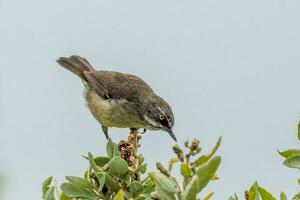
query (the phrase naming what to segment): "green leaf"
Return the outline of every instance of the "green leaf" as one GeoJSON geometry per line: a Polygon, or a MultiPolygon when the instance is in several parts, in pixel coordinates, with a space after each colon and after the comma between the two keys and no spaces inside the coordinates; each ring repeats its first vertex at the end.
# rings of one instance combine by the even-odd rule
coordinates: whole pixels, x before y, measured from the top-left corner
{"type": "Polygon", "coordinates": [[[145,163],[141,165],[137,168],[136,172],[139,172],[143,174],[146,173],[147,169],[147,164],[145,163]]]}
{"type": "Polygon", "coordinates": [[[204,187],[206,187],[206,186],[212,178],[216,172],[219,166],[221,161],[221,157],[217,156],[213,158],[205,164],[201,166],[197,169],[195,173],[198,177],[199,179],[199,183],[198,192],[201,192],[204,187]]]}
{"type": "Polygon", "coordinates": [[[143,155],[140,154],[139,156],[138,163],[139,167],[142,163],[143,165],[143,163],[145,159],[143,156],[143,155]]]}
{"type": "MultiPolygon", "coordinates": [[[[143,193],[139,195],[137,195],[139,196],[134,199],[135,200],[152,200],[151,195],[151,193],[143,193]]],[[[134,200],[132,199],[131,199],[129,200],[134,200]]]]}
{"type": "Polygon", "coordinates": [[[181,163],[180,170],[182,176],[186,177],[190,177],[192,173],[192,171],[189,165],[185,163],[181,163]]]}
{"type": "Polygon", "coordinates": [[[132,179],[131,174],[127,174],[125,177],[125,183],[128,187],[131,183],[132,179]]]}
{"type": "Polygon", "coordinates": [[[156,191],[159,196],[161,199],[162,200],[176,200],[175,195],[176,191],[175,187],[169,179],[164,175],[160,173],[156,173],[152,172],[148,174],[150,175],[150,176],[153,180],[155,184],[156,191]]]}
{"type": "Polygon", "coordinates": [[[231,196],[230,195],[229,200],[238,200],[238,198],[236,194],[233,196],[235,197],[231,196]]]}
{"type": "Polygon", "coordinates": [[[298,193],[294,196],[292,200],[300,200],[300,192],[298,193]]]}
{"type": "Polygon", "coordinates": [[[150,193],[154,191],[155,189],[155,185],[152,179],[148,176],[147,178],[143,180],[143,183],[144,193],[150,193]]]}
{"type": "Polygon", "coordinates": [[[71,198],[80,198],[92,200],[97,199],[97,196],[93,191],[86,188],[79,188],[69,183],[64,183],[61,185],[61,189],[65,195],[71,198]]]}
{"type": "Polygon", "coordinates": [[[42,187],[43,197],[49,189],[50,187],[51,181],[52,183],[53,177],[51,176],[47,178],[42,184],[42,187]]]}
{"type": "Polygon", "coordinates": [[[189,148],[189,139],[186,139],[184,142],[184,146],[187,148],[189,148]]]}
{"type": "Polygon", "coordinates": [[[99,184],[99,189],[101,192],[104,186],[106,181],[106,177],[105,173],[101,172],[97,172],[99,173],[96,173],[96,176],[98,180],[99,184]]]}
{"type": "Polygon", "coordinates": [[[113,200],[124,200],[124,194],[123,190],[119,190],[117,194],[114,196],[113,200]]]}
{"type": "Polygon", "coordinates": [[[278,149],[278,153],[282,156],[286,158],[296,155],[300,155],[300,149],[291,149],[284,151],[279,151],[278,149]]]}
{"type": "Polygon", "coordinates": [[[112,138],[109,138],[106,145],[107,156],[110,158],[112,158],[114,153],[114,145],[111,139],[112,138]]]}
{"type": "Polygon", "coordinates": [[[63,193],[61,193],[59,197],[59,200],[72,200],[72,199],[68,197],[63,193]]]}
{"type": "Polygon", "coordinates": [[[258,185],[258,190],[260,195],[263,200],[276,200],[276,198],[269,192],[265,189],[259,186],[258,185]]]}
{"type": "Polygon", "coordinates": [[[199,186],[199,180],[198,176],[194,175],[190,182],[187,185],[184,191],[183,198],[183,200],[196,200],[199,186]]]}
{"type": "Polygon", "coordinates": [[[132,194],[130,192],[126,191],[124,191],[124,195],[125,199],[132,200],[134,200],[132,198],[132,194]]]}
{"type": "Polygon", "coordinates": [[[128,165],[126,161],[119,156],[117,156],[113,157],[109,162],[108,165],[112,171],[118,175],[120,175],[121,176],[126,174],[128,170],[128,165]]]}
{"type": "Polygon", "coordinates": [[[300,155],[297,155],[289,157],[282,163],[288,167],[293,168],[300,168],[300,155]]]}
{"type": "Polygon", "coordinates": [[[57,182],[54,178],[53,183],[54,191],[55,191],[58,197],[59,197],[59,193],[61,193],[61,190],[60,192],[59,187],[57,182]]]}
{"type": "Polygon", "coordinates": [[[54,191],[54,187],[50,187],[45,194],[43,200],[55,200],[54,191]]]}
{"type": "Polygon", "coordinates": [[[98,167],[95,162],[94,159],[93,155],[89,152],[88,155],[89,162],[92,169],[96,172],[100,172],[101,170],[102,169],[98,167]]]}
{"type": "Polygon", "coordinates": [[[249,194],[249,200],[259,200],[259,196],[258,185],[256,182],[250,187],[249,194]]]}
{"type": "Polygon", "coordinates": [[[280,200],[287,200],[287,198],[286,194],[282,191],[280,194],[280,200]]]}
{"type": "Polygon", "coordinates": [[[121,156],[121,154],[119,150],[118,151],[118,146],[116,145],[114,145],[114,152],[113,156],[121,156]]]}
{"type": "Polygon", "coordinates": [[[130,185],[130,192],[133,194],[135,194],[143,190],[143,185],[139,182],[137,181],[133,181],[130,185]]]}
{"type": "Polygon", "coordinates": [[[165,191],[160,189],[161,188],[156,188],[156,191],[159,197],[161,197],[158,199],[163,200],[176,200],[175,193],[169,193],[165,191]]]}
{"type": "Polygon", "coordinates": [[[115,156],[120,156],[120,153],[118,149],[117,145],[112,142],[111,138],[109,138],[107,143],[106,148],[107,154],[110,159],[114,157],[115,156]]]}
{"type": "Polygon", "coordinates": [[[203,200],[210,200],[214,193],[212,192],[211,192],[205,196],[203,200]]]}
{"type": "Polygon", "coordinates": [[[204,164],[205,163],[215,154],[219,147],[221,143],[222,139],[222,137],[219,137],[216,144],[213,148],[208,154],[200,156],[198,159],[193,162],[193,167],[197,167],[204,164]]]}
{"type": "Polygon", "coordinates": [[[84,175],[83,174],[84,179],[89,180],[90,180],[90,170],[85,170],[84,175]]]}
{"type": "Polygon", "coordinates": [[[94,162],[95,162],[97,166],[102,167],[110,161],[110,158],[106,157],[96,157],[94,158],[94,162]]]}
{"type": "Polygon", "coordinates": [[[80,177],[68,176],[65,178],[72,184],[77,187],[82,188],[91,188],[92,190],[93,186],[90,182],[85,179],[80,177]]]}
{"type": "Polygon", "coordinates": [[[298,139],[300,142],[300,120],[298,123],[298,139]]]}
{"type": "Polygon", "coordinates": [[[105,173],[105,181],[106,185],[110,188],[115,192],[119,191],[120,187],[120,186],[117,181],[113,180],[113,179],[109,174],[105,173]]]}
{"type": "Polygon", "coordinates": [[[161,173],[155,173],[151,172],[150,174],[149,172],[150,177],[154,180],[155,185],[159,187],[168,192],[172,193],[176,193],[176,190],[174,186],[170,180],[164,175],[161,173]]]}

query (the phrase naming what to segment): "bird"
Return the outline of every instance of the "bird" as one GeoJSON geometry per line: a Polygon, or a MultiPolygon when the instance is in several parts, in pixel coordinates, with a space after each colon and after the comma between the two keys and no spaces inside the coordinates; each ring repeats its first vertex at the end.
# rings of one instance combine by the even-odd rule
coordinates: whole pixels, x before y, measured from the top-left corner
{"type": "Polygon", "coordinates": [[[140,129],[149,130],[160,130],[169,134],[173,140],[177,142],[176,136],[173,132],[174,120],[173,112],[171,107],[162,97],[158,96],[148,84],[139,77],[135,75],[123,73],[115,71],[97,70],[83,57],[77,55],[73,55],[69,57],[61,57],[57,59],[57,63],[63,67],[76,75],[82,80],[84,87],[84,94],[89,110],[96,120],[101,124],[102,130],[107,140],[109,138],[107,129],[113,127],[120,128],[140,129]]]}

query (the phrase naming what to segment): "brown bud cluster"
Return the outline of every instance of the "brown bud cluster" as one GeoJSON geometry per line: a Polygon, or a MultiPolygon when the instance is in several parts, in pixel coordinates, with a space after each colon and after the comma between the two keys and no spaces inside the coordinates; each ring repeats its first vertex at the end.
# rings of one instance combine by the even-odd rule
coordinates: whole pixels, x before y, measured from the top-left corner
{"type": "Polygon", "coordinates": [[[173,146],[173,150],[176,155],[177,155],[178,159],[182,162],[184,162],[184,153],[183,152],[178,145],[174,145],[176,146],[173,146]]]}
{"type": "Polygon", "coordinates": [[[169,171],[168,173],[168,169],[167,171],[164,166],[159,162],[157,162],[156,165],[157,169],[163,174],[168,177],[170,176],[169,171]]]}
{"type": "Polygon", "coordinates": [[[134,163],[135,156],[134,158],[134,148],[132,143],[130,143],[127,141],[122,140],[118,145],[118,146],[121,156],[128,164],[130,166],[134,165],[135,161],[134,163]]]}
{"type": "Polygon", "coordinates": [[[193,139],[191,145],[190,149],[193,151],[197,150],[197,149],[199,145],[200,141],[196,139],[193,139]]]}

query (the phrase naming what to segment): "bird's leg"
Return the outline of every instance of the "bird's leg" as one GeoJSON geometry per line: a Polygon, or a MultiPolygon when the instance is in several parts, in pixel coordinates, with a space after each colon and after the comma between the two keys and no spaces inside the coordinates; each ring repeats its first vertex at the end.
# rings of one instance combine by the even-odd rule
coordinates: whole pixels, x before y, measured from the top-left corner
{"type": "Polygon", "coordinates": [[[109,139],[108,132],[108,128],[102,125],[102,130],[107,140],[109,139]]]}

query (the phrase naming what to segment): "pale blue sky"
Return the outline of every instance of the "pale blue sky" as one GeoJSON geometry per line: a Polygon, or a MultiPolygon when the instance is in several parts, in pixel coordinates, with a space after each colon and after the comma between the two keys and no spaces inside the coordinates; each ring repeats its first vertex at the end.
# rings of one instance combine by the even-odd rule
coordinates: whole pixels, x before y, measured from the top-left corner
{"type": "MultiPolygon", "coordinates": [[[[213,145],[219,135],[223,135],[223,144],[218,154],[222,156],[223,161],[218,173],[222,180],[209,185],[207,191],[215,191],[214,199],[225,199],[236,191],[241,196],[255,179],[277,195],[283,188],[291,197],[299,188],[296,181],[300,172],[283,167],[276,150],[299,146],[296,137],[296,125],[300,115],[300,25],[300,0],[259,0],[243,1],[239,0],[179,1],[153,1],[53,0],[49,1],[33,0],[20,1],[14,0],[0,0],[0,56],[1,60],[0,87],[0,168],[6,175],[7,183],[5,200],[23,199],[30,200],[40,199],[40,184],[48,175],[54,175],[60,183],[65,175],[80,175],[87,166],[87,162],[80,156],[90,151],[99,154],[104,154],[105,138],[100,133],[100,127],[90,114],[84,103],[82,92],[83,86],[79,79],[55,63],[56,57],[77,54],[84,56],[98,69],[114,70],[138,75],[150,84],[156,92],[166,99],[173,107],[176,121],[175,132],[180,143],[186,138],[199,137],[206,152],[213,145]]],[[[156,161],[165,162],[172,154],[171,147],[174,143],[166,133],[149,131],[144,137],[141,152],[144,153],[152,170],[156,161]]],[[[115,141],[125,137],[128,131],[124,129],[111,129],[110,134],[115,141]]]]}

